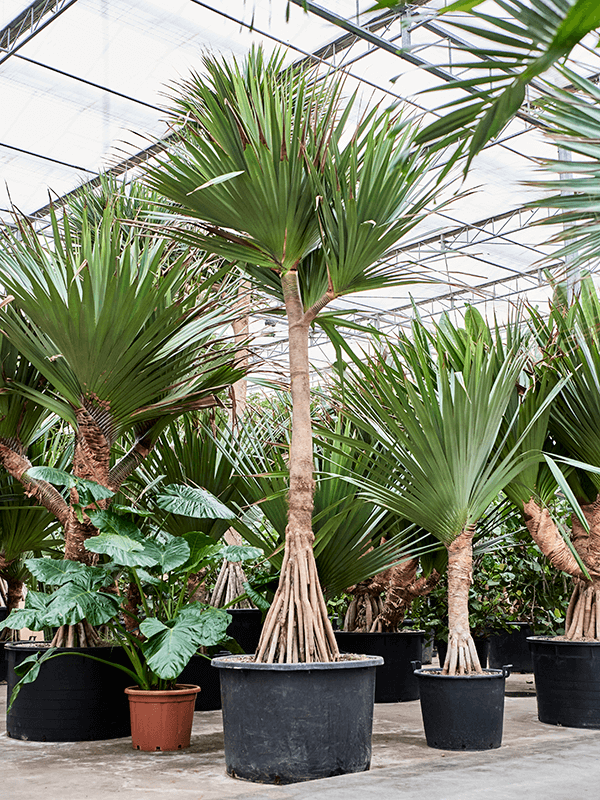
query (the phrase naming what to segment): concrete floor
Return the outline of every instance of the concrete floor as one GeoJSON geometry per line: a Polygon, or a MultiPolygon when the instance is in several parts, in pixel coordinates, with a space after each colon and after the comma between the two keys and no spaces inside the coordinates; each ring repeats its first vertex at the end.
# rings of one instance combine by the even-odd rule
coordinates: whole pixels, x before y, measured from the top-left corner
{"type": "Polygon", "coordinates": [[[549,726],[538,722],[532,675],[513,675],[507,680],[503,745],[497,750],[469,753],[434,750],[426,746],[418,701],[375,705],[372,766],[369,772],[280,787],[242,782],[225,776],[224,767],[221,711],[196,712],[190,749],[172,753],[144,753],[132,750],[129,738],[87,743],[37,743],[9,739],[5,732],[6,685],[0,686],[0,800],[108,800],[114,798],[176,800],[357,800],[578,800],[600,798],[600,732],[549,726]]]}

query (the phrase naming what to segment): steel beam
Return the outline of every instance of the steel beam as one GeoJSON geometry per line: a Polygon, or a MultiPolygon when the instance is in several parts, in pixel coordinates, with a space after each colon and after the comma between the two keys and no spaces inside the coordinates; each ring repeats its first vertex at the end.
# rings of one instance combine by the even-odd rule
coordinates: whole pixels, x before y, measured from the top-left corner
{"type": "Polygon", "coordinates": [[[63,13],[78,0],[36,0],[0,31],[0,65],[63,13]]]}

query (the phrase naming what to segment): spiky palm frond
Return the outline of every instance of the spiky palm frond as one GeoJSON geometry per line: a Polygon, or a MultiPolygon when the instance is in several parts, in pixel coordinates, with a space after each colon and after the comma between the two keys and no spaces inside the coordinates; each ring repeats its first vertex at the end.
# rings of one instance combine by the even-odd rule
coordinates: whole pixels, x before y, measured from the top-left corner
{"type": "Polygon", "coordinates": [[[452,69],[460,71],[460,79],[435,88],[461,89],[465,92],[461,97],[439,107],[440,118],[422,130],[420,141],[444,145],[460,143],[459,151],[468,153],[466,170],[475,155],[500,132],[522,107],[529,87],[555,64],[565,59],[585,36],[600,27],[600,7],[595,0],[536,0],[535,4],[520,0],[495,0],[494,6],[481,8],[483,0],[458,0],[440,12],[441,21],[452,29],[467,34],[467,42],[455,42],[452,69]]]}
{"type": "Polygon", "coordinates": [[[60,220],[53,214],[53,235],[49,244],[22,219],[18,236],[5,231],[0,248],[0,275],[5,291],[14,298],[3,310],[0,321],[3,332],[52,387],[52,396],[22,382],[14,382],[23,395],[55,412],[76,427],[79,408],[94,417],[110,447],[126,430],[177,416],[185,410],[210,401],[211,395],[242,375],[233,365],[233,349],[216,342],[216,335],[224,335],[233,315],[226,308],[232,298],[225,287],[214,293],[214,275],[202,282],[198,265],[184,253],[173,258],[166,242],[149,240],[133,227],[126,232],[110,209],[105,209],[97,228],[84,219],[80,232],[73,230],[68,213],[60,220]]]}
{"type": "Polygon", "coordinates": [[[562,229],[549,240],[560,247],[551,253],[552,262],[563,258],[565,274],[581,266],[593,270],[600,257],[600,112],[599,108],[600,92],[596,84],[564,68],[562,72],[573,88],[568,90],[552,89],[541,106],[540,117],[546,127],[546,135],[562,150],[570,154],[568,159],[544,159],[543,166],[547,176],[527,183],[553,193],[531,204],[532,206],[553,209],[554,213],[538,224],[562,225],[562,229]]]}
{"type": "Polygon", "coordinates": [[[513,451],[500,458],[498,439],[508,404],[524,362],[524,355],[516,348],[506,353],[507,359],[499,366],[497,355],[490,354],[483,341],[476,342],[464,355],[460,373],[448,365],[443,358],[436,359],[427,343],[418,338],[412,343],[406,340],[398,352],[392,342],[388,343],[388,354],[356,358],[353,372],[344,376],[343,398],[356,425],[378,439],[381,450],[378,473],[367,480],[357,480],[361,495],[430,532],[447,546],[468,526],[475,523],[498,494],[537,455],[527,456],[513,451]]]}

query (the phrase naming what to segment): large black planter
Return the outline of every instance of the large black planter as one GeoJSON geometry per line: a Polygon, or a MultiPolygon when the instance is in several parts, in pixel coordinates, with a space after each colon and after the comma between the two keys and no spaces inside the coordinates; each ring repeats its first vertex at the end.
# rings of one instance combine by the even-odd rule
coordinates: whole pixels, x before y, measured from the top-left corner
{"type": "MultiPolygon", "coordinates": [[[[129,704],[123,689],[133,681],[130,676],[111,665],[106,665],[78,655],[67,655],[51,659],[44,663],[36,680],[23,686],[7,718],[7,735],[13,738],[37,741],[84,741],[130,736],[129,704]]],[[[13,669],[27,657],[39,651],[39,646],[32,642],[6,643],[8,698],[19,678],[13,669]]],[[[59,648],[63,652],[87,653],[130,667],[128,658],[121,648],[101,647],[97,648],[59,648]]]]}
{"type": "MultiPolygon", "coordinates": [[[[4,646],[6,642],[2,641],[0,643],[0,681],[5,681],[7,673],[7,667],[6,663],[4,650],[4,646]]],[[[8,615],[8,611],[7,607],[3,606],[0,609],[0,622],[4,621],[8,615]]]]}
{"type": "Polygon", "coordinates": [[[232,616],[232,620],[227,629],[227,634],[236,640],[245,653],[251,654],[256,652],[262,629],[262,612],[258,609],[228,609],[227,612],[232,616]]]}
{"type": "Polygon", "coordinates": [[[230,776],[257,782],[285,784],[368,770],[370,765],[375,676],[375,668],[382,663],[382,658],[366,656],[352,660],[329,663],[263,664],[243,661],[239,655],[213,659],[212,664],[220,669],[226,770],[230,776]]]}
{"type": "Polygon", "coordinates": [[[475,751],[499,748],[502,741],[505,680],[509,670],[485,670],[482,675],[454,676],[443,675],[438,668],[414,670],[420,684],[420,702],[425,733],[428,746],[437,749],[475,751]]]}
{"type": "Polygon", "coordinates": [[[393,633],[359,633],[335,631],[335,635],[340,651],[347,653],[363,653],[383,657],[383,663],[376,668],[375,703],[410,701],[419,699],[419,685],[413,671],[412,661],[422,661],[422,649],[425,632],[417,630],[393,633]]]}
{"type": "Polygon", "coordinates": [[[533,666],[529,645],[527,639],[534,633],[527,622],[516,622],[511,625],[512,631],[497,631],[489,636],[489,667],[498,669],[507,664],[512,664],[511,672],[532,672],[533,666]]]}
{"type": "Polygon", "coordinates": [[[177,680],[181,684],[190,684],[200,686],[200,692],[196,695],[194,711],[202,711],[217,710],[221,708],[221,698],[219,670],[212,666],[209,659],[201,655],[194,655],[177,680]]]}
{"type": "Polygon", "coordinates": [[[558,640],[548,637],[535,636],[528,639],[531,649],[536,690],[539,721],[544,723],[579,728],[600,729],[600,642],[596,641],[587,642],[579,641],[558,640]]]}

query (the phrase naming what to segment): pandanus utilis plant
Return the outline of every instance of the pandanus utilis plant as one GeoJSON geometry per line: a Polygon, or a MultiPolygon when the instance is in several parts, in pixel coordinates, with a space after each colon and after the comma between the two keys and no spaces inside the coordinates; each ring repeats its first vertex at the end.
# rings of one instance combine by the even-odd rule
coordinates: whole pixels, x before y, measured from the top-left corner
{"type": "Polygon", "coordinates": [[[339,77],[303,67],[285,67],[281,53],[268,57],[258,48],[241,61],[205,56],[200,71],[175,88],[171,118],[180,135],[180,146],[172,149],[146,175],[151,188],[171,201],[173,210],[187,218],[177,235],[199,247],[237,262],[254,284],[284,307],[289,339],[289,372],[292,400],[292,433],[289,468],[288,518],[280,584],[264,627],[256,658],[263,662],[330,661],[338,659],[338,650],[321,591],[312,549],[314,540],[312,526],[314,471],[310,402],[309,329],[328,313],[323,310],[338,297],[414,282],[412,267],[385,259],[386,253],[422,219],[438,188],[434,157],[415,144],[416,126],[391,109],[367,111],[352,131],[348,123],[354,100],[342,101],[343,84],[339,77]]]}
{"type": "Polygon", "coordinates": [[[386,340],[386,347],[372,355],[355,355],[352,368],[344,370],[342,390],[345,409],[356,425],[377,440],[379,472],[368,479],[349,477],[359,489],[360,495],[431,533],[446,547],[448,559],[448,608],[449,644],[443,672],[447,674],[469,674],[482,672],[469,625],[468,596],[472,578],[473,538],[477,524],[498,494],[528,466],[540,460],[540,452],[522,452],[516,443],[510,448],[504,447],[507,407],[518,390],[518,379],[528,357],[520,340],[506,345],[498,338],[466,334],[459,369],[444,352],[442,338],[430,334],[418,319],[412,326],[412,336],[402,335],[398,341],[386,340]]]}

